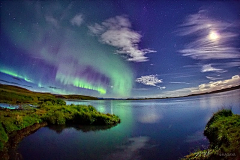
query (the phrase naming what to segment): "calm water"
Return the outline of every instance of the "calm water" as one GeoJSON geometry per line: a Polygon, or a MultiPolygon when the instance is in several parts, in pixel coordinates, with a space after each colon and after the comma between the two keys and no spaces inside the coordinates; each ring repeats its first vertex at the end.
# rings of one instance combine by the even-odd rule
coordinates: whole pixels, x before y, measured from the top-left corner
{"type": "Polygon", "coordinates": [[[18,150],[24,159],[35,160],[39,159],[43,160],[48,159],[65,159],[72,160],[77,159],[82,160],[92,159],[101,160],[123,160],[138,159],[147,160],[152,159],[171,160],[178,159],[196,149],[202,149],[207,147],[208,141],[203,135],[203,131],[206,124],[213,113],[222,108],[231,108],[234,113],[240,114],[240,90],[237,90],[215,94],[198,96],[194,97],[168,99],[160,100],[130,101],[81,101],[75,102],[69,101],[66,103],[85,104],[90,104],[94,106],[100,111],[106,113],[113,113],[120,116],[121,120],[120,124],[114,127],[110,128],[75,126],[71,126],[64,128],[55,126],[42,128],[33,134],[23,139],[19,146],[18,150]]]}

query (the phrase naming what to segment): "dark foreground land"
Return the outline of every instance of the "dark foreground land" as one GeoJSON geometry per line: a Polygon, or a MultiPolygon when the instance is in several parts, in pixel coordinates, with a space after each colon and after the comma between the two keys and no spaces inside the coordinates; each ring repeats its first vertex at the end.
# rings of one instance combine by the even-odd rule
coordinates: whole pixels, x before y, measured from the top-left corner
{"type": "Polygon", "coordinates": [[[204,131],[204,135],[209,139],[210,143],[210,145],[208,149],[204,150],[200,150],[190,154],[186,156],[182,159],[191,160],[239,160],[240,158],[240,115],[233,114],[231,110],[227,110],[223,109],[224,110],[219,111],[213,115],[207,124],[204,131]]]}

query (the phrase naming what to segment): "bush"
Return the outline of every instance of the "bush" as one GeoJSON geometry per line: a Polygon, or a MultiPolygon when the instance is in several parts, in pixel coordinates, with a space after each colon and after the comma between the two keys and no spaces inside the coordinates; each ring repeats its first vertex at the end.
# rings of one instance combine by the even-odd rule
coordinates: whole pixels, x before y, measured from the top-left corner
{"type": "MultiPolygon", "coordinates": [[[[226,158],[222,157],[221,158],[221,153],[235,153],[236,155],[240,155],[240,150],[239,152],[240,146],[240,115],[234,115],[231,110],[227,110],[223,109],[223,110],[219,111],[213,115],[207,124],[204,131],[204,135],[209,139],[210,145],[209,149],[203,151],[199,151],[186,156],[184,157],[187,159],[215,159],[219,159],[226,158]]],[[[225,157],[228,158],[230,157],[225,157]]]]}
{"type": "Polygon", "coordinates": [[[53,105],[54,104],[50,101],[47,101],[43,104],[49,106],[53,105]]]}
{"type": "Polygon", "coordinates": [[[56,124],[60,125],[65,124],[66,120],[64,115],[63,112],[59,111],[57,111],[52,115],[54,116],[56,120],[56,124]]]}
{"type": "Polygon", "coordinates": [[[215,121],[221,117],[226,117],[234,115],[233,114],[231,110],[228,110],[225,109],[221,110],[215,113],[208,122],[207,124],[207,128],[209,126],[215,121]]]}
{"type": "Polygon", "coordinates": [[[87,125],[91,124],[95,121],[92,117],[90,113],[80,112],[76,113],[75,113],[73,122],[79,124],[87,124],[87,125]]]}

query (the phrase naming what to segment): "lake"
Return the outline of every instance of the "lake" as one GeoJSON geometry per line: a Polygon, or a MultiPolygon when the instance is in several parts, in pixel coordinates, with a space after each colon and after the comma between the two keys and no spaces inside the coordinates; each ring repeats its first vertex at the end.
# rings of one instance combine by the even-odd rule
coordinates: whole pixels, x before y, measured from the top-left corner
{"type": "Polygon", "coordinates": [[[113,113],[117,115],[121,118],[121,123],[111,128],[105,127],[75,126],[69,126],[65,127],[57,126],[50,126],[41,128],[34,133],[23,139],[19,144],[18,151],[25,160],[43,160],[47,159],[68,160],[86,160],[90,159],[97,160],[128,160],[132,159],[143,160],[155,159],[168,160],[174,160],[180,158],[194,150],[207,148],[208,144],[208,140],[204,137],[203,132],[206,124],[214,112],[224,108],[231,108],[233,113],[240,114],[240,89],[232,91],[191,97],[153,100],[135,100],[131,101],[121,100],[108,100],[86,101],[67,101],[67,104],[79,104],[92,105],[98,110],[105,113],[113,113]]]}

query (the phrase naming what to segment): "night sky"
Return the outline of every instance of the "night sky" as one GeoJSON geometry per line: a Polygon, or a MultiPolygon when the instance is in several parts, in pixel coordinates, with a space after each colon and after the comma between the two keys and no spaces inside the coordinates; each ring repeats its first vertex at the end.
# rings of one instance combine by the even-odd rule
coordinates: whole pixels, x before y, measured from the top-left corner
{"type": "Polygon", "coordinates": [[[126,1],[95,0],[91,1],[78,1],[74,2],[68,1],[1,1],[1,34],[0,57],[0,83],[21,86],[33,91],[48,92],[59,94],[80,94],[101,97],[117,98],[138,97],[157,97],[176,96],[197,93],[207,92],[240,84],[240,2],[234,1],[223,2],[219,1],[146,1],[138,0],[126,1]]]}

